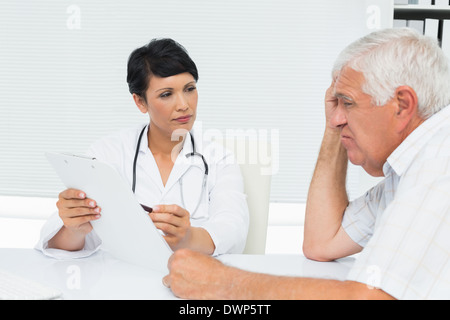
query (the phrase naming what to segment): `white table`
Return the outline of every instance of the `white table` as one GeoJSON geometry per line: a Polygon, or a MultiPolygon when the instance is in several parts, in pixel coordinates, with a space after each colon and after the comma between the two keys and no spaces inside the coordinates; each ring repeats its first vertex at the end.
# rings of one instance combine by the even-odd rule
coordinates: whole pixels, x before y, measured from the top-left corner
{"type": "MultiPolygon", "coordinates": [[[[100,251],[88,258],[67,260],[57,260],[45,256],[41,253],[33,249],[0,249],[0,268],[18,275],[58,289],[63,292],[62,299],[172,299],[176,298],[169,289],[162,285],[162,278],[165,274],[149,270],[120,261],[112,257],[106,252],[100,251]]],[[[335,262],[318,262],[309,260],[301,255],[224,255],[218,258],[227,264],[251,271],[280,275],[315,277],[344,280],[353,262],[353,258],[341,259],[335,262]]]]}

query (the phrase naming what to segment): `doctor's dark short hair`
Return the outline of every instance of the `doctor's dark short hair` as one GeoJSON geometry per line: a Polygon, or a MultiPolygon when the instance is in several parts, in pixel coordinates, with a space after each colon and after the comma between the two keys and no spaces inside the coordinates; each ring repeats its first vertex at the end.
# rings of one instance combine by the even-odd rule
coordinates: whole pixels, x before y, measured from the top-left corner
{"type": "Polygon", "coordinates": [[[194,78],[198,82],[198,72],[195,64],[188,54],[185,48],[175,41],[168,38],[162,39],[153,39],[145,46],[135,49],[131,54],[128,60],[127,73],[127,81],[130,93],[134,93],[146,100],[146,92],[148,88],[150,79],[152,75],[160,77],[167,77],[186,72],[189,72],[194,78]]]}

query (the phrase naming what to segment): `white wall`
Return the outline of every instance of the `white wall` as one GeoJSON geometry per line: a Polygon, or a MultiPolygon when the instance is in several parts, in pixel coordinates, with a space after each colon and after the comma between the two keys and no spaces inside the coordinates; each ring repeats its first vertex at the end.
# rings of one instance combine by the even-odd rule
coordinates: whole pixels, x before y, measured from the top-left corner
{"type": "MultiPolygon", "coordinates": [[[[125,83],[126,61],[131,51],[156,37],[172,37],[185,46],[199,68],[199,123],[206,134],[212,130],[224,134],[228,131],[246,130],[257,134],[259,139],[269,139],[277,152],[269,155],[278,162],[273,174],[267,252],[299,252],[305,200],[320,143],[324,122],[322,96],[330,81],[330,69],[338,52],[350,42],[374,29],[392,26],[392,0],[324,0],[304,1],[282,0],[240,0],[96,1],[80,0],[75,3],[46,0],[1,0],[0,7],[0,141],[0,246],[31,246],[37,238],[38,230],[47,216],[55,209],[54,199],[63,187],[45,159],[44,151],[83,152],[94,139],[113,131],[146,121],[134,107],[125,83]]],[[[374,182],[358,169],[350,166],[348,180],[349,193],[355,198],[374,182]]]]}
{"type": "MultiPolygon", "coordinates": [[[[205,135],[213,131],[221,134],[240,131],[255,133],[259,139],[270,140],[274,151],[271,156],[273,167],[271,202],[304,202],[324,129],[323,95],[331,80],[330,69],[339,51],[352,41],[375,29],[392,25],[392,0],[325,0],[303,1],[281,0],[243,0],[98,1],[80,0],[73,2],[46,0],[1,0],[0,5],[0,124],[0,195],[10,195],[55,197],[63,186],[43,155],[47,151],[84,152],[94,140],[107,133],[147,121],[134,105],[126,85],[126,61],[132,50],[147,43],[151,38],[172,37],[185,46],[198,66],[200,77],[198,85],[199,94],[198,123],[205,135]]],[[[355,197],[359,191],[360,174],[358,169],[351,167],[348,176],[348,192],[355,197]]],[[[258,152],[256,159],[263,162],[267,156],[258,152]]]]}

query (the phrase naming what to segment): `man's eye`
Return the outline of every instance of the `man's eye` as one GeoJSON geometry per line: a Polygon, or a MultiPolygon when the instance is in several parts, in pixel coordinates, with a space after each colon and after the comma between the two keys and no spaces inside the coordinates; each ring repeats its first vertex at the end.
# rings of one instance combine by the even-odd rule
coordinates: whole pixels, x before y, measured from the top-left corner
{"type": "Polygon", "coordinates": [[[344,99],[342,99],[341,102],[342,103],[344,107],[350,107],[354,105],[353,101],[344,99]]]}

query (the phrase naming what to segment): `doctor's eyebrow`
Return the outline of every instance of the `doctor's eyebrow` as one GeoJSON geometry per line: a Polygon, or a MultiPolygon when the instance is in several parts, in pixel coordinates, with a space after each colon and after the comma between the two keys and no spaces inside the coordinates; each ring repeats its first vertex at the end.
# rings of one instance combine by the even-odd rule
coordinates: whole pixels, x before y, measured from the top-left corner
{"type": "Polygon", "coordinates": [[[155,92],[168,90],[172,90],[175,88],[168,87],[166,88],[162,88],[155,90],[155,92]]]}
{"type": "MultiPolygon", "coordinates": [[[[167,88],[162,88],[155,90],[155,92],[168,90],[174,90],[174,88],[170,87],[165,87],[167,88]]],[[[196,84],[196,81],[192,81],[188,82],[188,83],[184,85],[184,89],[185,88],[192,85],[196,84]]]]}

